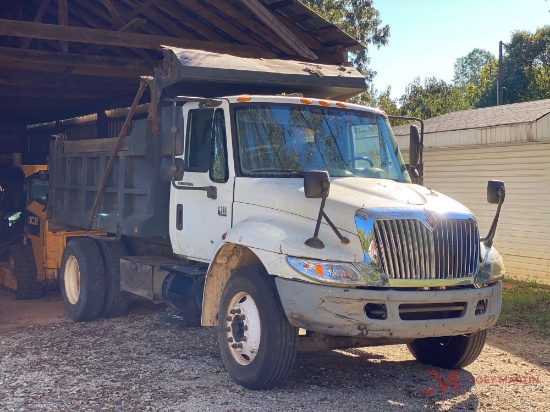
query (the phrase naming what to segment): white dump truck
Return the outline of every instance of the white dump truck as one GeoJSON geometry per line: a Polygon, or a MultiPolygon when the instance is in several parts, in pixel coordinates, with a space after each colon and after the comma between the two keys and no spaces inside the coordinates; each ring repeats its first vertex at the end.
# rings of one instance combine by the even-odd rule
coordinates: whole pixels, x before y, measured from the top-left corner
{"type": "MultiPolygon", "coordinates": [[[[411,159],[404,163],[385,112],[344,101],[364,89],[364,78],[352,68],[283,61],[255,60],[169,48],[164,63],[150,82],[152,99],[148,118],[134,122],[130,137],[52,142],[48,202],[49,230],[86,230],[90,236],[69,237],[60,260],[59,278],[67,312],[76,321],[124,314],[131,293],[166,303],[180,316],[204,326],[217,327],[220,351],[227,371],[234,381],[253,390],[277,386],[291,373],[298,351],[405,343],[419,361],[448,368],[462,368],[475,360],[483,348],[488,328],[496,323],[501,307],[501,280],[505,274],[502,259],[492,244],[499,213],[486,238],[481,238],[476,219],[468,208],[440,193],[414,183],[421,181],[422,137],[414,127],[411,132],[411,159]]],[[[500,207],[504,199],[503,182],[490,181],[487,199],[500,207]]]]}

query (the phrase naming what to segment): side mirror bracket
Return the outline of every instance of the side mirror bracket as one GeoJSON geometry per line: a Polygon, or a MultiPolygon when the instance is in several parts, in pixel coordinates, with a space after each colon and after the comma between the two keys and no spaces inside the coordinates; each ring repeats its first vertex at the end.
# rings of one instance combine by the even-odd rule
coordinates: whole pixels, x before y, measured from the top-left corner
{"type": "Polygon", "coordinates": [[[495,236],[502,204],[503,204],[505,197],[505,186],[503,182],[495,180],[489,180],[487,187],[487,202],[491,204],[497,204],[497,209],[492,223],[487,236],[481,239],[485,246],[489,248],[492,247],[494,236],[495,236]]]}
{"type": "Polygon", "coordinates": [[[323,242],[318,238],[320,228],[321,220],[324,217],[326,221],[342,243],[349,244],[349,239],[343,236],[328,217],[324,211],[326,200],[329,194],[330,188],[330,177],[328,171],[304,171],[304,191],[306,198],[322,198],[313,238],[306,239],[305,244],[310,247],[317,249],[323,249],[325,246],[323,242]]]}

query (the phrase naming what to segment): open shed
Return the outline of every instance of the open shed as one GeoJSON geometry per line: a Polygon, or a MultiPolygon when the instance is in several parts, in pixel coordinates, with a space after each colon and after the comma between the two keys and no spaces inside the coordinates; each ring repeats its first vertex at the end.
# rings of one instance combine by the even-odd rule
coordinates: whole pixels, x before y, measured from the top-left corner
{"type": "MultiPolygon", "coordinates": [[[[506,186],[506,198],[503,206],[495,241],[495,246],[504,257],[507,274],[513,277],[550,284],[550,100],[536,101],[449,113],[425,121],[424,181],[425,185],[459,200],[473,211],[477,218],[483,236],[488,230],[495,212],[495,205],[487,205],[485,193],[487,181],[491,179],[504,181],[506,186]]],[[[399,126],[394,129],[400,147],[408,149],[409,126],[399,126]]]]}
{"type": "MultiPolygon", "coordinates": [[[[0,5],[0,161],[10,162],[12,153],[23,153],[23,162],[43,162],[43,156],[33,156],[37,149],[40,153],[46,146],[36,144],[36,140],[75,129],[74,138],[115,135],[125,111],[109,109],[129,106],[137,90],[140,76],[153,74],[153,69],[161,65],[163,57],[162,46],[224,54],[241,58],[272,60],[290,60],[336,66],[346,66],[348,52],[362,48],[358,42],[295,0],[5,0],[0,5]],[[42,124],[32,130],[28,136],[27,125],[42,124]]],[[[316,67],[312,67],[310,75],[315,76],[316,67]]],[[[145,94],[143,103],[151,98],[145,94]]]]}

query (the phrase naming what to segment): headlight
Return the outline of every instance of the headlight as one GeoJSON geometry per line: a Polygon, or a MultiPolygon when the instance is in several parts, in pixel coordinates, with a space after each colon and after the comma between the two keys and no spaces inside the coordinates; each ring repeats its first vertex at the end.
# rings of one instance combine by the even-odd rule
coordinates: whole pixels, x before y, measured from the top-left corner
{"type": "Polygon", "coordinates": [[[356,269],[352,266],[348,264],[342,263],[326,262],[314,260],[303,259],[292,257],[287,257],[288,263],[296,270],[300,273],[320,282],[354,284],[366,284],[356,269]]]}

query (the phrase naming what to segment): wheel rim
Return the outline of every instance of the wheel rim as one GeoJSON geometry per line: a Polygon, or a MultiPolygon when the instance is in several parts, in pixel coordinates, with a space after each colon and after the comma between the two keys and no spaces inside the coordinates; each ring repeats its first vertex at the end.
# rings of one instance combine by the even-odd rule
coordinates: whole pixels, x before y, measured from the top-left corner
{"type": "Polygon", "coordinates": [[[260,318],[257,306],[255,302],[249,294],[245,292],[239,292],[233,296],[227,309],[225,325],[226,339],[229,351],[236,362],[242,365],[248,365],[253,362],[258,353],[261,335],[261,325],[260,318]]]}
{"type": "Polygon", "coordinates": [[[64,276],[64,285],[65,293],[70,303],[74,305],[78,302],[80,293],[80,272],[78,263],[75,257],[71,255],[67,260],[65,265],[64,276]]]}

